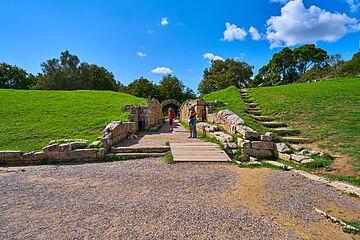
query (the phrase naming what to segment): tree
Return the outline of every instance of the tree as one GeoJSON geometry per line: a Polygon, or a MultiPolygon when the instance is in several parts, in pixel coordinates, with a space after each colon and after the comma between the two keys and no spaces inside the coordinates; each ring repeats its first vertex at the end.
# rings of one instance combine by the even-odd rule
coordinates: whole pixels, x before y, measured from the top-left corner
{"type": "Polygon", "coordinates": [[[328,55],[327,62],[331,67],[334,73],[334,76],[337,77],[339,73],[341,64],[342,63],[344,62],[342,58],[342,55],[338,53],[339,54],[329,55],[329,57],[328,55]]]}
{"type": "Polygon", "coordinates": [[[147,79],[143,77],[139,77],[141,78],[135,80],[128,85],[125,89],[125,92],[138,97],[145,98],[154,98],[159,99],[160,95],[159,91],[158,86],[154,84],[147,79]]]}
{"type": "Polygon", "coordinates": [[[69,51],[61,52],[60,59],[51,59],[41,64],[43,73],[39,75],[35,89],[66,90],[84,89],[91,90],[89,89],[98,90],[109,90],[118,91],[121,85],[114,79],[114,75],[103,67],[100,67],[94,64],[81,63],[78,57],[69,53],[69,51]]]}
{"type": "Polygon", "coordinates": [[[29,89],[36,83],[36,79],[34,75],[30,74],[29,74],[24,70],[16,66],[13,66],[5,63],[1,63],[0,66],[0,88],[4,88],[23,89],[29,89]]]}
{"type": "Polygon", "coordinates": [[[350,61],[344,63],[341,70],[342,74],[346,76],[359,76],[360,74],[360,50],[359,52],[355,53],[350,61]]]}
{"type": "Polygon", "coordinates": [[[312,67],[314,67],[315,71],[322,67],[326,62],[326,60],[328,56],[326,51],[320,48],[316,48],[314,44],[307,44],[302,46],[295,49],[294,50],[294,56],[297,62],[297,65],[298,73],[301,77],[306,71],[312,67]]]}
{"type": "Polygon", "coordinates": [[[233,59],[226,59],[225,61],[219,60],[213,60],[210,69],[206,68],[204,71],[203,78],[198,87],[198,91],[203,95],[211,92],[226,88],[230,86],[235,86],[239,88],[244,88],[248,83],[250,79],[253,74],[253,66],[251,66],[245,62],[240,62],[233,59]]]}
{"type": "Polygon", "coordinates": [[[184,85],[176,76],[171,76],[173,75],[169,74],[165,76],[163,76],[162,80],[161,80],[158,88],[160,93],[159,101],[163,101],[167,99],[174,99],[180,102],[184,102],[185,100],[192,99],[196,98],[196,96],[192,90],[184,85]]]}

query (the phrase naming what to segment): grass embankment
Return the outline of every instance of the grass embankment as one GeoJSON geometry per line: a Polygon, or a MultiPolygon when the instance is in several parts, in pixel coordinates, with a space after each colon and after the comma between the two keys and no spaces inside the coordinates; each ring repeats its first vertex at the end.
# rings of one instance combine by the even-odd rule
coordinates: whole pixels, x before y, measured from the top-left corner
{"type": "Polygon", "coordinates": [[[205,101],[211,101],[220,100],[226,104],[225,106],[217,107],[215,111],[216,112],[217,112],[224,109],[228,109],[235,113],[236,114],[244,120],[248,126],[260,132],[265,134],[266,130],[263,126],[263,125],[251,118],[250,115],[245,112],[247,108],[245,104],[241,99],[239,89],[233,86],[228,88],[202,96],[205,101]]]}
{"type": "Polygon", "coordinates": [[[8,90],[0,89],[0,150],[16,150],[27,151],[40,150],[52,140],[63,139],[85,139],[93,142],[97,137],[102,136],[101,132],[108,123],[114,120],[128,121],[128,112],[123,112],[122,107],[127,104],[147,105],[145,100],[126,94],[108,91],[50,91],[8,90]]]}
{"type": "Polygon", "coordinates": [[[263,114],[275,116],[276,120],[288,122],[289,126],[295,127],[301,131],[301,135],[309,138],[321,147],[326,148],[332,151],[348,155],[353,159],[354,167],[356,171],[360,170],[360,89],[360,78],[338,78],[319,82],[294,85],[296,84],[273,87],[255,88],[251,89],[250,94],[263,111],[263,114]]]}

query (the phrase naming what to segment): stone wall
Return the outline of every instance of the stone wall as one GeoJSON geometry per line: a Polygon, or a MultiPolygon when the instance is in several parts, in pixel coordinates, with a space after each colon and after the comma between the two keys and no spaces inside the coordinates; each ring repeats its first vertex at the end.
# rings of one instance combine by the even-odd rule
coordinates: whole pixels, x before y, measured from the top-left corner
{"type": "Polygon", "coordinates": [[[207,102],[206,102],[202,99],[197,99],[195,100],[184,102],[180,108],[180,120],[187,123],[188,119],[189,108],[193,106],[197,114],[197,121],[200,122],[205,121],[206,119],[206,114],[207,114],[209,109],[206,107],[210,104],[207,102]]]}
{"type": "Polygon", "coordinates": [[[136,127],[135,131],[148,129],[153,126],[162,122],[163,120],[162,106],[157,99],[151,99],[149,100],[148,101],[148,106],[137,106],[127,105],[122,108],[126,111],[130,111],[131,113],[129,116],[130,120],[135,123],[136,127]]]}

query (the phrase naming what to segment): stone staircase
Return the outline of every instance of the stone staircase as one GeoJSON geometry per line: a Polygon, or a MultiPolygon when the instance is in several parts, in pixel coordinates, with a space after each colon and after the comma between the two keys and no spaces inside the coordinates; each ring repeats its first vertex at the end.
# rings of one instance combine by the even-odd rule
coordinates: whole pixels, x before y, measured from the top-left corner
{"type": "Polygon", "coordinates": [[[110,158],[123,159],[144,158],[149,157],[157,157],[164,156],[170,151],[170,147],[168,146],[133,146],[129,147],[113,147],[111,148],[111,152],[106,156],[110,158]]]}
{"type": "Polygon", "coordinates": [[[249,94],[249,93],[248,89],[242,89],[241,92],[241,96],[242,100],[246,103],[247,108],[246,112],[250,114],[252,118],[259,122],[261,122],[263,126],[269,129],[269,131],[276,133],[285,141],[293,143],[302,143],[307,142],[310,140],[309,139],[297,136],[300,132],[300,131],[287,126],[287,124],[283,122],[274,121],[274,118],[271,116],[266,116],[262,115],[262,113],[261,109],[253,100],[249,94]]]}

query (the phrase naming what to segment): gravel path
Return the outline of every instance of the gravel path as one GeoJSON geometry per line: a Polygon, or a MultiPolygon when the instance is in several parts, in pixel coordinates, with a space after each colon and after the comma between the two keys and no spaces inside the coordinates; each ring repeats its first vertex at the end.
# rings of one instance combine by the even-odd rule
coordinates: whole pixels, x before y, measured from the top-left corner
{"type": "Polygon", "coordinates": [[[229,164],[207,163],[165,164],[162,159],[146,159],[122,162],[87,164],[82,165],[48,166],[10,172],[3,170],[0,174],[0,182],[2,187],[0,191],[1,226],[0,239],[125,239],[298,239],[293,232],[283,229],[268,217],[252,211],[228,194],[233,191],[233,183],[242,179],[235,171],[229,170],[229,164]]]}

